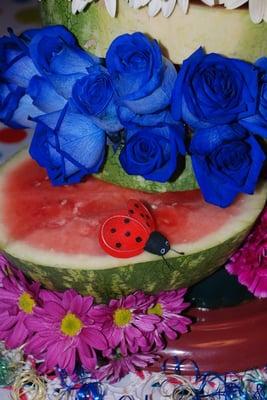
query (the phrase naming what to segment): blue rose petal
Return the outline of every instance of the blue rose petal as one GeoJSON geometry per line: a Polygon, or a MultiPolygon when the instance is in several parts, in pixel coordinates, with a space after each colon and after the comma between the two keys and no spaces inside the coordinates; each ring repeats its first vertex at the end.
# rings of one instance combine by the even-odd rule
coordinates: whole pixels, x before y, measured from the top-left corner
{"type": "Polygon", "coordinates": [[[242,127],[238,125],[222,125],[217,127],[199,130],[194,135],[190,147],[190,151],[192,158],[192,163],[195,175],[205,200],[210,203],[223,207],[228,207],[234,200],[238,193],[253,193],[264,163],[266,156],[263,150],[255,138],[251,135],[242,127]]]}
{"type": "Polygon", "coordinates": [[[0,83],[0,121],[9,126],[15,129],[18,128],[29,128],[35,125],[31,119],[43,113],[37,108],[33,104],[32,100],[29,96],[25,95],[25,89],[17,86],[13,84],[0,83]]]}
{"type": "Polygon", "coordinates": [[[106,55],[106,60],[107,68],[111,75],[115,90],[118,96],[124,100],[135,100],[149,95],[160,85],[163,65],[160,47],[156,41],[151,41],[142,33],[136,32],[131,35],[125,34],[118,37],[111,43],[106,55]]]}
{"type": "Polygon", "coordinates": [[[118,101],[120,105],[127,107],[132,111],[137,114],[143,115],[146,114],[151,114],[164,109],[169,106],[174,85],[177,75],[176,69],[173,64],[169,61],[165,59],[164,66],[165,66],[161,84],[152,94],[143,97],[137,100],[131,101],[118,101]]]}
{"type": "Polygon", "coordinates": [[[32,99],[34,105],[45,113],[49,113],[63,109],[66,103],[65,98],[59,95],[55,90],[53,86],[46,78],[38,76],[34,76],[31,80],[27,89],[27,92],[32,99]]]}
{"type": "Polygon", "coordinates": [[[214,53],[206,55],[202,49],[197,49],[183,64],[180,71],[179,71],[172,98],[172,115],[176,120],[181,118],[192,127],[198,129],[239,122],[243,119],[254,115],[257,107],[258,91],[259,70],[253,65],[243,61],[224,57],[214,53]]]}
{"type": "Polygon", "coordinates": [[[31,145],[30,153],[33,158],[47,169],[50,178],[54,185],[72,184],[79,182],[85,175],[98,172],[104,160],[105,154],[106,139],[104,131],[93,124],[90,119],[80,114],[73,113],[71,108],[67,105],[62,111],[44,115],[37,119],[37,128],[34,135],[35,137],[31,145]],[[43,147],[40,151],[40,143],[43,147]]]}
{"type": "Polygon", "coordinates": [[[4,36],[0,38],[0,72],[1,78],[6,80],[10,83],[13,83],[21,87],[26,88],[31,78],[38,73],[37,69],[35,67],[33,62],[29,56],[27,47],[22,40],[11,32],[11,37],[4,36]]]}
{"type": "Polygon", "coordinates": [[[117,132],[123,128],[118,118],[117,109],[114,98],[114,93],[112,83],[108,71],[103,66],[95,65],[87,69],[87,74],[80,79],[78,79],[73,87],[72,94],[72,101],[79,112],[90,117],[94,124],[100,128],[108,132],[117,132]]]}
{"type": "Polygon", "coordinates": [[[131,175],[140,175],[149,180],[161,182],[165,182],[170,179],[177,168],[177,164],[180,158],[185,155],[184,136],[184,130],[181,124],[174,127],[170,126],[139,128],[131,131],[127,131],[126,136],[126,142],[124,147],[120,154],[120,161],[122,166],[127,173],[131,175]]]}

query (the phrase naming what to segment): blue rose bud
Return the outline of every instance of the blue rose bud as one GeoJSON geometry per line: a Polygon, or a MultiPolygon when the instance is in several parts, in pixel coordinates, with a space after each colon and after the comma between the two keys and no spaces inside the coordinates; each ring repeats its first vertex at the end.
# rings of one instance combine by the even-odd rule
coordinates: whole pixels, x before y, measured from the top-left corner
{"type": "Polygon", "coordinates": [[[4,36],[0,38],[0,78],[5,81],[16,85],[25,88],[27,87],[30,80],[38,72],[34,64],[29,55],[28,47],[22,38],[17,36],[10,30],[10,36],[4,36]]]}
{"type": "Polygon", "coordinates": [[[106,139],[104,131],[96,126],[90,119],[81,114],[76,113],[68,103],[63,110],[41,116],[36,119],[37,124],[33,139],[30,148],[30,154],[42,167],[46,168],[49,177],[54,185],[61,185],[78,183],[86,175],[98,172],[104,160],[105,154],[106,139]]]}
{"type": "Polygon", "coordinates": [[[25,89],[14,84],[3,82],[2,83],[0,79],[0,121],[9,126],[13,128],[29,128],[35,126],[31,119],[41,114],[41,111],[36,107],[34,105],[30,96],[25,94],[25,89]]]}
{"type": "Polygon", "coordinates": [[[184,135],[184,129],[181,123],[175,127],[172,126],[141,128],[132,131],[128,131],[126,135],[126,143],[120,155],[120,161],[122,166],[127,173],[131,175],[140,175],[147,179],[160,182],[165,182],[170,179],[179,166],[179,160],[182,161],[182,156],[185,156],[184,135]]]}
{"type": "Polygon", "coordinates": [[[72,88],[77,79],[78,79],[87,73],[87,68],[96,63],[99,63],[99,59],[81,49],[72,33],[62,26],[48,26],[37,31],[34,30],[32,36],[28,31],[27,37],[32,40],[28,44],[30,55],[40,75],[45,76],[53,85],[58,93],[67,99],[71,96],[72,88]]]}
{"type": "Polygon", "coordinates": [[[194,172],[199,185],[204,197],[207,202],[223,207],[228,207],[239,193],[244,193],[253,194],[266,157],[265,153],[254,136],[249,134],[244,128],[238,125],[222,125],[216,127],[198,130],[193,137],[190,148],[194,172]]]}
{"type": "Polygon", "coordinates": [[[245,127],[251,132],[255,133],[263,137],[263,138],[267,138],[267,58],[264,57],[256,61],[256,65],[260,72],[259,96],[258,106],[255,115],[246,118],[241,121],[241,124],[245,127]]]}
{"type": "Polygon", "coordinates": [[[88,74],[76,81],[72,91],[72,98],[76,107],[82,114],[90,116],[97,126],[109,132],[116,132],[122,129],[122,126],[118,120],[116,108],[114,100],[114,93],[109,73],[104,67],[97,65],[88,68],[88,74]]]}
{"type": "Polygon", "coordinates": [[[172,99],[172,113],[174,118],[178,120],[182,119],[193,128],[203,128],[210,127],[222,124],[234,123],[255,114],[258,96],[258,69],[253,65],[237,59],[227,58],[217,54],[212,54],[206,55],[201,47],[184,62],[178,75],[172,99]]]}
{"type": "Polygon", "coordinates": [[[117,103],[120,108],[119,115],[121,122],[125,127],[130,128],[134,125],[139,125],[142,120],[141,126],[150,126],[149,122],[154,114],[158,113],[157,120],[163,123],[167,116],[162,111],[169,107],[172,93],[177,74],[175,68],[171,62],[163,57],[158,42],[149,40],[144,34],[138,32],[131,35],[125,34],[118,37],[113,41],[108,50],[106,58],[106,62],[116,94],[116,99],[117,103]]]}

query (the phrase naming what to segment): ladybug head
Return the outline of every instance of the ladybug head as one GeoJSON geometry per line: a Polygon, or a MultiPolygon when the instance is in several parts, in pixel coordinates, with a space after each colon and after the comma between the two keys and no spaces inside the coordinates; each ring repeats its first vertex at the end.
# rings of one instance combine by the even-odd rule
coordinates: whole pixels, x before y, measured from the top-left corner
{"type": "Polygon", "coordinates": [[[170,244],[168,240],[159,232],[155,231],[153,231],[150,235],[148,240],[144,248],[147,251],[153,254],[159,255],[160,256],[164,256],[170,249],[170,244]]]}

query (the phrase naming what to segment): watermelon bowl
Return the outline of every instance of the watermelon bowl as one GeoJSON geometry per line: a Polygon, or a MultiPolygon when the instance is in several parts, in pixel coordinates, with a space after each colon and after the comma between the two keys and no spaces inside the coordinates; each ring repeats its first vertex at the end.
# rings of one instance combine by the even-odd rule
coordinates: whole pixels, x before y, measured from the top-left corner
{"type": "Polygon", "coordinates": [[[255,195],[240,195],[231,207],[224,209],[205,203],[199,190],[159,193],[155,194],[124,188],[90,177],[78,185],[58,187],[52,186],[44,170],[31,159],[26,151],[21,151],[0,168],[0,249],[9,260],[29,277],[50,289],[63,290],[70,287],[83,294],[92,294],[99,303],[127,294],[138,289],[150,293],[182,287],[188,287],[209,275],[225,262],[229,256],[241,243],[251,228],[264,206],[267,195],[267,184],[260,184],[255,195]],[[167,237],[171,245],[171,249],[166,256],[167,262],[161,257],[145,252],[138,256],[126,259],[120,259],[109,256],[100,247],[98,237],[100,225],[108,216],[125,209],[127,200],[134,198],[145,202],[150,206],[157,224],[157,229],[167,237]],[[180,256],[174,250],[185,253],[180,256]]]}

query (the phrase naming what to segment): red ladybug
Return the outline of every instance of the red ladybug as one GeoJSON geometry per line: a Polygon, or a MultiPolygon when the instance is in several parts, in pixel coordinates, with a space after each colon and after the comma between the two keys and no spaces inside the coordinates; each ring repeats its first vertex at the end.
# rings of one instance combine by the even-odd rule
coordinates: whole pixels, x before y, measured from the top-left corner
{"type": "Polygon", "coordinates": [[[99,236],[99,242],[104,251],[113,257],[122,258],[127,258],[139,255],[145,250],[153,254],[164,256],[170,249],[170,243],[161,233],[155,230],[155,222],[150,212],[141,201],[133,200],[129,200],[127,203],[127,213],[121,213],[107,218],[101,226],[99,236]]]}

